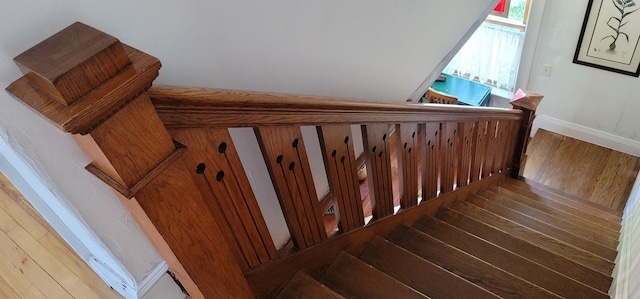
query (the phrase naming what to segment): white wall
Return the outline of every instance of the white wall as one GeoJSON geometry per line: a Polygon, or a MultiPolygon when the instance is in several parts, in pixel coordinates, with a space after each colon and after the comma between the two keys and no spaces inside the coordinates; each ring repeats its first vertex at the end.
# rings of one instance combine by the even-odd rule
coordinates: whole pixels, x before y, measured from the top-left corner
{"type": "MultiPolygon", "coordinates": [[[[407,0],[302,1],[298,0],[200,1],[142,0],[138,1],[58,0],[4,0],[0,12],[0,86],[6,86],[21,75],[12,61],[13,57],[75,21],[81,21],[117,37],[122,41],[159,58],[164,65],[156,84],[186,85],[347,97],[394,101],[404,101],[478,19],[492,0],[437,1],[407,0]]],[[[0,130],[4,130],[14,146],[40,173],[51,189],[65,200],[123,263],[137,281],[141,281],[161,259],[134,222],[107,187],[84,170],[88,160],[72,139],[4,93],[0,93],[0,130]]]]}
{"type": "Polygon", "coordinates": [[[640,118],[636,115],[640,109],[640,103],[637,96],[640,92],[640,78],[623,75],[572,63],[588,1],[546,1],[542,25],[527,88],[544,95],[544,99],[538,109],[538,115],[552,118],[635,141],[640,141],[640,118]],[[550,78],[541,75],[542,64],[551,64],[553,68],[550,78]]]}

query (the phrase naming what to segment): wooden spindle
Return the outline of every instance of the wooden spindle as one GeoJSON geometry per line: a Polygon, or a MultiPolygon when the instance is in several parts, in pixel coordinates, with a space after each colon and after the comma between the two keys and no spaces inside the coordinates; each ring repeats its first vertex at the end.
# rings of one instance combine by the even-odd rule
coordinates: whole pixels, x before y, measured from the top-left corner
{"type": "Polygon", "coordinates": [[[457,182],[457,186],[460,187],[468,185],[470,178],[472,158],[473,158],[473,137],[475,126],[475,122],[466,122],[460,124],[458,134],[461,141],[461,149],[459,152],[459,157],[460,165],[458,171],[457,182]]]}
{"type": "Polygon", "coordinates": [[[302,249],[318,243],[327,238],[315,188],[300,128],[291,126],[285,127],[259,127],[254,129],[275,189],[292,236],[292,240],[297,248],[302,249]]]}
{"type": "Polygon", "coordinates": [[[397,143],[395,146],[397,147],[398,173],[402,175],[400,176],[401,184],[401,188],[400,192],[401,196],[401,208],[406,209],[411,207],[417,205],[418,185],[418,165],[419,161],[418,126],[416,123],[403,124],[397,124],[396,129],[394,134],[398,134],[397,143]]]}
{"type": "Polygon", "coordinates": [[[424,157],[422,165],[422,179],[423,181],[422,186],[423,190],[422,195],[424,201],[437,197],[439,193],[439,180],[440,172],[439,168],[440,164],[439,160],[441,123],[425,123],[423,133],[422,131],[423,137],[422,152],[421,156],[424,157]]]}
{"type": "Polygon", "coordinates": [[[346,232],[364,226],[364,218],[358,178],[357,177],[357,164],[354,152],[353,141],[350,125],[326,125],[317,127],[318,134],[323,155],[325,168],[329,181],[330,191],[333,198],[334,206],[337,207],[336,216],[338,227],[341,232],[346,232]]]}
{"type": "Polygon", "coordinates": [[[485,156],[487,148],[487,139],[486,135],[488,122],[486,121],[478,121],[475,126],[476,127],[474,137],[473,146],[473,157],[471,171],[471,176],[470,181],[473,182],[477,181],[482,178],[482,170],[486,161],[485,156]]]}
{"type": "Polygon", "coordinates": [[[442,163],[441,180],[441,190],[444,194],[453,190],[455,179],[455,169],[456,159],[455,155],[456,151],[456,146],[458,123],[456,122],[443,123],[443,133],[441,147],[441,158],[442,163]]]}
{"type": "Polygon", "coordinates": [[[362,126],[363,137],[365,146],[367,174],[367,180],[370,191],[369,194],[371,201],[373,219],[379,219],[393,214],[394,210],[393,199],[393,192],[391,170],[390,160],[389,125],[385,124],[370,124],[362,126]]]}

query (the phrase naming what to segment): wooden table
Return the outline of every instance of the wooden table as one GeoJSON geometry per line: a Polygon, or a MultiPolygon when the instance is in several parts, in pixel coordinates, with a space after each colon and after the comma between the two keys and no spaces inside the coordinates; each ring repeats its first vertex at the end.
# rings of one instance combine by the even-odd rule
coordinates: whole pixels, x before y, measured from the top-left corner
{"type": "Polygon", "coordinates": [[[459,104],[475,106],[487,106],[491,91],[491,87],[469,80],[455,76],[453,76],[446,74],[442,74],[447,80],[443,82],[437,81],[432,84],[431,88],[439,92],[451,95],[458,97],[459,104]]]}

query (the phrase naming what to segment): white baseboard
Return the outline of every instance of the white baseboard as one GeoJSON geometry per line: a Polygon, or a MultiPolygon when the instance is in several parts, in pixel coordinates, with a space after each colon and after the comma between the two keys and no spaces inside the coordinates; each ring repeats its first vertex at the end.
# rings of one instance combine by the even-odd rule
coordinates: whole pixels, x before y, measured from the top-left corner
{"type": "Polygon", "coordinates": [[[534,122],[532,130],[532,137],[539,128],[591,143],[635,156],[640,156],[640,142],[601,131],[580,125],[575,124],[565,121],[544,115],[537,117],[534,122]]]}
{"type": "Polygon", "coordinates": [[[168,265],[165,261],[161,261],[147,274],[143,280],[138,283],[138,298],[143,298],[159,281],[162,277],[169,269],[168,265]]]}

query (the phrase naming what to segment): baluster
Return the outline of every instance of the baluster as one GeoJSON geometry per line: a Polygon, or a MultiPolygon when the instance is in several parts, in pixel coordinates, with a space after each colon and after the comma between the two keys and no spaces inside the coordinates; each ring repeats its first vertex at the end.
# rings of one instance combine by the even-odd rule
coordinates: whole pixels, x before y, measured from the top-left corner
{"type": "Polygon", "coordinates": [[[370,124],[362,127],[363,137],[365,147],[367,174],[367,180],[370,192],[369,192],[372,208],[373,219],[379,219],[389,215],[392,215],[394,211],[392,181],[390,161],[389,132],[389,125],[385,124],[370,124]]]}
{"type": "Polygon", "coordinates": [[[358,178],[357,177],[357,164],[353,148],[352,134],[350,125],[326,125],[317,127],[321,147],[324,160],[325,168],[329,181],[330,191],[333,197],[334,207],[337,207],[336,214],[336,218],[338,222],[338,227],[341,232],[347,232],[356,228],[364,226],[364,218],[358,178]]]}
{"type": "Polygon", "coordinates": [[[401,196],[401,208],[405,209],[417,205],[418,185],[418,129],[417,123],[411,123],[409,124],[397,124],[395,134],[399,134],[397,140],[397,149],[398,171],[401,175],[402,184],[400,184],[401,188],[400,192],[401,196]]]}
{"type": "Polygon", "coordinates": [[[439,159],[439,155],[441,124],[439,123],[427,123],[424,125],[423,136],[424,136],[421,156],[424,157],[422,165],[422,178],[423,182],[422,184],[423,192],[422,191],[423,201],[437,197],[439,192],[439,178],[440,174],[439,167],[440,164],[439,159]]]}
{"type": "Polygon", "coordinates": [[[492,169],[492,173],[495,174],[499,173],[502,168],[503,157],[506,149],[506,137],[508,126],[507,121],[498,121],[496,133],[496,150],[494,150],[494,156],[493,161],[494,161],[492,169]]]}
{"type": "Polygon", "coordinates": [[[299,127],[259,127],[254,129],[277,194],[287,223],[291,232],[294,244],[297,248],[302,249],[325,240],[327,237],[309,164],[300,129],[299,127]]]}
{"type": "Polygon", "coordinates": [[[487,146],[487,150],[485,156],[486,157],[485,164],[482,171],[482,178],[486,177],[490,175],[493,169],[494,159],[495,155],[494,154],[497,149],[497,140],[496,136],[497,126],[497,121],[489,121],[488,124],[486,137],[487,146]]]}
{"type": "Polygon", "coordinates": [[[459,152],[459,156],[460,166],[458,171],[457,182],[457,186],[459,187],[468,185],[470,177],[471,165],[473,153],[473,144],[474,122],[467,122],[460,124],[458,133],[462,148],[459,152]]]}
{"type": "Polygon", "coordinates": [[[518,135],[519,123],[518,121],[513,121],[513,120],[509,122],[509,125],[510,129],[508,138],[509,142],[506,153],[504,156],[504,168],[512,168],[512,166],[511,162],[513,159],[515,153],[514,153],[517,142],[518,135]]]}
{"type": "Polygon", "coordinates": [[[486,121],[481,121],[476,123],[475,130],[473,145],[473,160],[472,162],[470,182],[474,182],[482,178],[482,173],[483,169],[486,159],[487,139],[486,135],[488,122],[486,121]]]}
{"type": "Polygon", "coordinates": [[[193,165],[193,170],[200,178],[198,182],[202,193],[209,197],[207,205],[212,215],[216,215],[215,220],[222,231],[236,258],[242,268],[254,267],[276,258],[276,250],[267,227],[237,153],[231,138],[227,129],[180,129],[171,131],[172,136],[188,146],[189,150],[185,156],[189,164],[193,165]]]}
{"type": "Polygon", "coordinates": [[[458,123],[454,122],[444,123],[443,128],[443,137],[441,145],[442,155],[441,189],[443,193],[452,192],[455,178],[455,165],[456,161],[455,157],[456,147],[456,135],[458,127],[458,123]]]}

